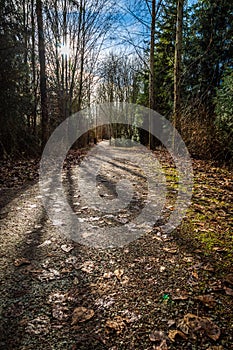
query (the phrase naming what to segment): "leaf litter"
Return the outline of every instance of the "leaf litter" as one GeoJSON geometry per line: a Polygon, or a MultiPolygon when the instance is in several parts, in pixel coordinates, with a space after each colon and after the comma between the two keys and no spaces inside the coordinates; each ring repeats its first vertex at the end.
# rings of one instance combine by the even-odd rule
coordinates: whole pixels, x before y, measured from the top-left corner
{"type": "MultiPolygon", "coordinates": [[[[208,184],[212,176],[216,189],[218,179],[213,176],[215,170],[198,161],[194,161],[194,169],[200,180],[196,187],[193,200],[197,202],[186,222],[193,219],[193,226],[183,226],[171,235],[163,235],[158,225],[147,235],[121,249],[98,251],[63,240],[57,235],[56,228],[49,224],[45,225],[32,219],[40,205],[35,201],[28,208],[32,223],[25,229],[25,220],[19,221],[12,227],[11,208],[6,208],[6,214],[2,215],[1,222],[7,224],[4,232],[10,232],[7,244],[10,248],[1,255],[7,260],[8,251],[14,272],[5,273],[2,288],[4,295],[2,318],[4,330],[3,345],[6,350],[8,345],[19,339],[22,349],[45,349],[48,343],[58,350],[77,348],[81,350],[90,348],[105,349],[171,349],[185,350],[190,348],[214,350],[230,349],[233,342],[232,335],[232,283],[230,243],[223,234],[229,222],[225,213],[230,210],[227,204],[224,213],[216,208],[218,214],[214,217],[201,219],[201,213],[208,211],[209,205],[198,203],[205,193],[206,198],[219,198],[219,192],[208,184]],[[199,237],[197,246],[191,238],[196,233],[211,237],[212,233],[221,238],[220,242],[202,244],[199,237]],[[13,256],[16,230],[27,236],[27,249],[19,242],[13,256]],[[36,244],[31,236],[35,229],[37,236],[46,227],[36,244]],[[18,304],[19,312],[11,306],[18,304]],[[39,339],[30,335],[43,335],[39,339]],[[158,332],[164,335],[157,339],[158,332]],[[8,330],[9,322],[13,326],[8,330]],[[34,243],[37,249],[34,254],[34,243]],[[166,300],[160,297],[167,295],[166,300]],[[204,170],[200,176],[200,169],[204,170]],[[210,175],[207,180],[206,173],[210,175]],[[18,327],[14,326],[15,321],[18,327]]],[[[99,223],[100,213],[91,212],[76,194],[83,219],[99,223]]],[[[122,219],[131,220],[131,212],[122,211],[114,221],[114,217],[105,217],[106,228],[122,219]]],[[[160,152],[160,161],[164,157],[168,172],[175,168],[165,154],[160,152]]],[[[218,183],[226,202],[229,197],[223,184],[218,183]]],[[[37,200],[37,193],[34,189],[26,195],[37,200]]],[[[173,208],[172,197],[176,195],[171,191],[171,203],[166,204],[170,212],[173,208]]],[[[135,185],[135,190],[140,198],[140,186],[135,185]]],[[[137,168],[129,164],[129,169],[138,172],[137,168]]],[[[21,203],[11,202],[17,207],[22,208],[21,203]]],[[[21,348],[15,345],[10,348],[21,348]]],[[[15,221],[18,214],[14,214],[15,221]]]]}

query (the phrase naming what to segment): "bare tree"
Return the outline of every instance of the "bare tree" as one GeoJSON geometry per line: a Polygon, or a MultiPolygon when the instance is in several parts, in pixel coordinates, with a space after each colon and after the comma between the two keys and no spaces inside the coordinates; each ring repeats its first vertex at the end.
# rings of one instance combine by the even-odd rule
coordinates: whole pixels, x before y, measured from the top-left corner
{"type": "Polygon", "coordinates": [[[113,19],[114,7],[114,1],[110,0],[106,1],[102,0],[97,1],[91,0],[70,1],[64,0],[48,0],[46,7],[47,24],[46,31],[46,36],[50,43],[50,48],[47,54],[47,58],[49,70],[50,95],[54,102],[56,98],[59,109],[60,118],[63,119],[68,115],[81,109],[90,103],[90,98],[91,84],[93,81],[94,70],[105,36],[111,25],[113,19]]]}
{"type": "Polygon", "coordinates": [[[40,74],[40,83],[41,105],[41,131],[42,135],[41,137],[42,145],[42,149],[43,149],[47,141],[48,137],[48,124],[49,120],[48,116],[47,93],[46,74],[45,51],[44,29],[43,22],[42,5],[42,1],[40,0],[36,0],[36,8],[37,20],[38,32],[39,48],[39,52],[40,74]]]}

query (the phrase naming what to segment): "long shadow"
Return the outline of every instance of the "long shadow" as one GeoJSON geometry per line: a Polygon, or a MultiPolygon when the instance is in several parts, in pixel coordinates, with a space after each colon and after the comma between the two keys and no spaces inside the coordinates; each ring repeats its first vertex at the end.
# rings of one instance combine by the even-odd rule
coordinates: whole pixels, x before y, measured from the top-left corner
{"type": "Polygon", "coordinates": [[[44,224],[47,220],[46,214],[43,209],[34,226],[41,227],[32,230],[31,232],[25,235],[23,242],[19,245],[17,247],[18,256],[15,256],[16,261],[21,259],[25,259],[25,265],[23,262],[22,265],[15,268],[11,276],[7,275],[5,281],[3,281],[6,295],[2,295],[3,297],[2,303],[3,307],[3,313],[1,328],[0,348],[10,350],[17,349],[20,347],[22,334],[22,327],[20,323],[23,311],[23,305],[22,301],[25,296],[29,298],[29,302],[32,297],[31,290],[32,292],[32,280],[28,281],[28,277],[23,273],[27,261],[33,261],[38,259],[38,250],[37,246],[42,242],[44,224]]]}
{"type": "MultiPolygon", "coordinates": [[[[79,244],[68,241],[58,236],[52,248],[43,246],[45,238],[45,228],[49,230],[52,227],[48,225],[48,218],[44,209],[37,213],[38,217],[34,222],[34,228],[29,232],[24,234],[24,237],[20,244],[16,245],[16,256],[13,258],[17,260],[25,259],[25,262],[14,268],[7,269],[8,273],[2,282],[3,286],[2,305],[2,313],[0,331],[0,349],[9,350],[14,350],[23,348],[34,349],[49,349],[53,346],[60,349],[65,337],[67,346],[61,348],[65,350],[71,349],[75,344],[80,349],[107,349],[102,342],[96,335],[95,329],[98,329],[98,320],[89,321],[87,325],[83,323],[79,331],[71,326],[72,312],[76,306],[94,307],[93,293],[91,293],[89,275],[71,264],[66,263],[66,260],[77,259],[76,265],[81,265],[82,262],[89,259],[90,249],[83,249],[79,244]],[[53,304],[48,304],[49,296],[55,292],[62,293],[67,297],[66,306],[69,318],[61,319],[55,317],[53,311],[53,304]],[[50,323],[44,325],[46,332],[38,333],[29,333],[29,323],[43,314],[50,323]],[[59,271],[60,275],[58,279],[48,280],[40,280],[39,277],[43,276],[43,271],[49,271],[51,266],[53,270],[59,271]],[[61,250],[61,244],[72,244],[74,248],[71,253],[66,253],[61,250]],[[78,287],[73,283],[76,278],[79,282],[78,287]],[[60,347],[55,345],[60,342],[60,347]],[[56,337],[53,336],[56,331],[56,337]]],[[[70,205],[73,206],[73,198],[75,191],[72,178],[71,169],[65,174],[68,181],[67,190],[67,195],[70,205]]],[[[35,325],[35,332],[39,326],[35,325]]]]}
{"type": "MultiPolygon", "coordinates": [[[[115,167],[127,172],[131,174],[132,175],[137,176],[146,180],[146,176],[140,173],[141,172],[136,172],[130,169],[126,166],[121,165],[117,164],[116,163],[116,162],[113,162],[112,159],[113,158],[109,156],[109,157],[111,160],[107,160],[106,163],[107,163],[114,166],[115,167]]],[[[102,158],[96,155],[95,154],[95,158],[100,160],[101,162],[102,160],[102,158]]],[[[122,162],[122,160],[116,159],[117,162],[120,162],[118,161],[122,162]]],[[[108,157],[108,155],[105,155],[105,157],[108,157]]],[[[136,167],[135,163],[134,166],[135,167],[136,167]]]]}
{"type": "MultiPolygon", "coordinates": [[[[37,182],[38,181],[31,181],[23,185],[19,188],[9,187],[11,188],[4,188],[0,190],[0,211],[8,204],[17,197],[24,193],[26,191],[30,188],[34,186],[37,182]]],[[[5,214],[1,214],[0,212],[0,219],[1,217],[5,217],[5,214]]]]}

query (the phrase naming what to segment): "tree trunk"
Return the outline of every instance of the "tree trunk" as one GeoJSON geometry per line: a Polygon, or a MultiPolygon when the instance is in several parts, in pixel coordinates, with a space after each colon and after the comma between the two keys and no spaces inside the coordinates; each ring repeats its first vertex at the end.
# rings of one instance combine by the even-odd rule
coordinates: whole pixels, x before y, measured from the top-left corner
{"type": "Polygon", "coordinates": [[[36,70],[35,51],[35,27],[34,8],[34,0],[31,0],[31,16],[32,36],[32,49],[31,53],[32,71],[32,78],[33,98],[33,104],[32,117],[33,131],[33,135],[36,135],[37,130],[36,129],[37,108],[37,93],[36,74],[36,70]]]}
{"type": "Polygon", "coordinates": [[[40,82],[41,104],[41,141],[42,151],[48,139],[48,123],[49,119],[48,116],[47,93],[46,78],[45,55],[45,48],[44,35],[43,24],[42,5],[42,1],[40,0],[36,0],[36,12],[37,16],[38,34],[39,53],[40,73],[40,82]]]}
{"type": "MultiPolygon", "coordinates": [[[[149,81],[149,107],[151,110],[155,110],[155,69],[154,64],[155,44],[155,32],[156,12],[156,0],[152,0],[151,7],[151,26],[150,47],[150,60],[149,64],[150,68],[149,81]]],[[[153,118],[150,114],[149,121],[149,146],[150,148],[154,148],[154,139],[152,134],[151,134],[153,127],[153,118]]]]}
{"type": "Polygon", "coordinates": [[[156,0],[152,0],[151,17],[151,28],[150,47],[150,66],[149,85],[149,105],[150,109],[155,109],[155,87],[154,89],[155,81],[155,70],[154,66],[155,42],[155,27],[156,7],[156,0]]]}
{"type": "Polygon", "coordinates": [[[178,0],[177,3],[177,11],[176,32],[175,54],[174,67],[174,97],[173,118],[173,122],[175,129],[176,127],[179,132],[180,130],[180,119],[181,97],[181,62],[182,56],[181,58],[182,52],[182,37],[183,15],[183,8],[184,0],[178,0]]]}

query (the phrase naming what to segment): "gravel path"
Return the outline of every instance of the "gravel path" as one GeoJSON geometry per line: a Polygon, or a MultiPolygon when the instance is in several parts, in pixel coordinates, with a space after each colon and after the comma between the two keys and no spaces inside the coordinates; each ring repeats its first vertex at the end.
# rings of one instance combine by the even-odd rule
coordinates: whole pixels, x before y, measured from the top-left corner
{"type": "Polygon", "coordinates": [[[166,180],[161,173],[159,164],[151,155],[142,149],[114,148],[106,151],[106,144],[101,144],[100,149],[94,148],[81,166],[76,165],[63,172],[63,182],[68,200],[82,228],[77,239],[71,240],[61,230],[64,216],[60,206],[55,206],[57,216],[53,222],[49,219],[42,205],[38,184],[30,186],[22,192],[16,192],[9,202],[0,212],[1,224],[0,270],[1,282],[1,332],[0,349],[34,350],[57,349],[65,350],[86,349],[132,350],[167,349],[207,349],[211,350],[233,349],[231,307],[231,296],[225,293],[221,281],[215,272],[214,265],[196,248],[191,249],[179,236],[179,229],[168,235],[163,233],[160,228],[172,211],[177,192],[173,187],[168,191],[165,202],[162,196],[158,206],[152,198],[161,194],[148,187],[148,178],[156,169],[159,183],[164,186],[166,180]],[[146,220],[136,221],[148,203],[155,209],[162,210],[162,215],[157,222],[158,214],[151,221],[151,212],[145,214],[146,220]],[[96,179],[93,183],[93,169],[98,168],[96,179]],[[90,245],[83,245],[78,242],[81,233],[81,240],[90,245]],[[96,189],[94,194],[93,184],[96,180],[96,189]]]}

